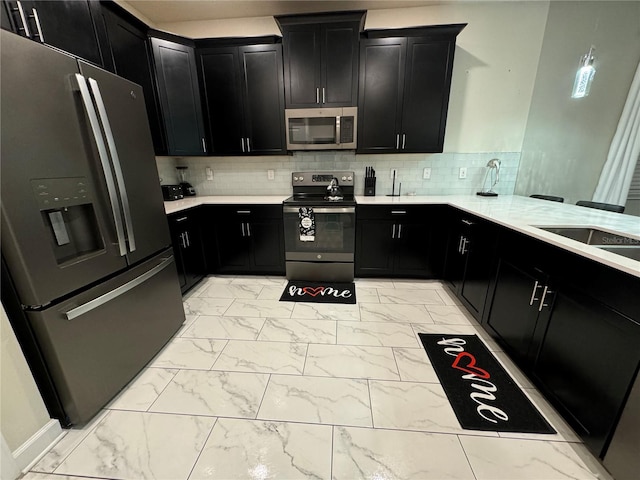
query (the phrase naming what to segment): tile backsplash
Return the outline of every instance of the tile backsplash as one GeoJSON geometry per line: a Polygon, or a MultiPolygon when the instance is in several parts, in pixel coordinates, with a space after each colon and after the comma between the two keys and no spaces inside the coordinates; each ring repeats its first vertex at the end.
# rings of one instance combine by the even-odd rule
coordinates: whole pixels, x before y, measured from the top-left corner
{"type": "Polygon", "coordinates": [[[423,195],[473,194],[482,189],[489,189],[492,171],[482,186],[489,169],[485,166],[490,159],[497,158],[501,161],[499,181],[494,189],[498,194],[512,194],[514,190],[521,152],[363,155],[356,155],[351,152],[325,152],[307,153],[297,152],[290,156],[232,157],[156,157],[160,181],[164,184],[178,183],[176,166],[188,166],[187,178],[199,195],[285,195],[291,193],[291,172],[296,171],[325,170],[354,170],[356,180],[356,194],[363,194],[365,167],[371,166],[376,170],[377,180],[376,195],[383,196],[392,192],[391,169],[397,169],[396,194],[401,182],[402,195],[412,194],[423,195]],[[460,167],[467,168],[467,179],[458,179],[460,167]],[[423,179],[423,168],[431,168],[431,179],[423,179]],[[213,180],[206,180],[206,167],[213,171],[213,180]],[[268,180],[268,170],[274,170],[274,180],[268,180]]]}

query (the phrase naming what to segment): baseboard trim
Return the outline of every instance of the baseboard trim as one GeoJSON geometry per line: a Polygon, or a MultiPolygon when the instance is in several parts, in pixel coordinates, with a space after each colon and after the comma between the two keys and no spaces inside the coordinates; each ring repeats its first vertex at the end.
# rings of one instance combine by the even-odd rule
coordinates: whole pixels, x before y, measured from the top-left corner
{"type": "Polygon", "coordinates": [[[58,420],[51,419],[37,432],[13,452],[12,455],[19,469],[24,472],[45,454],[65,433],[62,429],[58,420]]]}

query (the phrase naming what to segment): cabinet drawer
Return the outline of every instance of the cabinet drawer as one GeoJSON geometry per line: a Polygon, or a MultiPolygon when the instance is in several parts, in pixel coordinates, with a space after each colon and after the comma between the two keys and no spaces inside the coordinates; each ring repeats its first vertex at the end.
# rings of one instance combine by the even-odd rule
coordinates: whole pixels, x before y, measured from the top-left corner
{"type": "Polygon", "coordinates": [[[358,220],[365,219],[397,219],[402,221],[407,220],[419,220],[428,219],[431,209],[436,207],[428,206],[385,206],[358,206],[357,208],[356,215],[358,220]]]}
{"type": "Polygon", "coordinates": [[[230,217],[240,217],[249,220],[259,220],[267,218],[276,219],[282,219],[282,205],[225,205],[223,206],[208,206],[206,207],[208,211],[215,212],[215,215],[227,218],[230,217]]]}

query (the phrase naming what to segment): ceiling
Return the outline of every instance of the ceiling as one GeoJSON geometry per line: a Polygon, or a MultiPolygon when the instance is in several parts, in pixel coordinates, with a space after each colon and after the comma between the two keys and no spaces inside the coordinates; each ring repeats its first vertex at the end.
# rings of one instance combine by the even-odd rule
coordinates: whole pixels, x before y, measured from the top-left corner
{"type": "Polygon", "coordinates": [[[156,24],[191,21],[237,18],[270,16],[286,14],[308,13],[349,10],[365,10],[414,7],[449,3],[456,0],[328,0],[321,1],[310,0],[122,0],[117,3],[131,6],[156,24]]]}

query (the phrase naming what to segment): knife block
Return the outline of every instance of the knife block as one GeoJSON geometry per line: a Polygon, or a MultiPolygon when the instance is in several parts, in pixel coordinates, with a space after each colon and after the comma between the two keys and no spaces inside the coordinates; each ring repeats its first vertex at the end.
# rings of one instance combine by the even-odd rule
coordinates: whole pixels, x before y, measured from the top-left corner
{"type": "Polygon", "coordinates": [[[376,192],[376,177],[372,177],[370,178],[365,178],[365,181],[364,196],[375,196],[376,192]]]}

